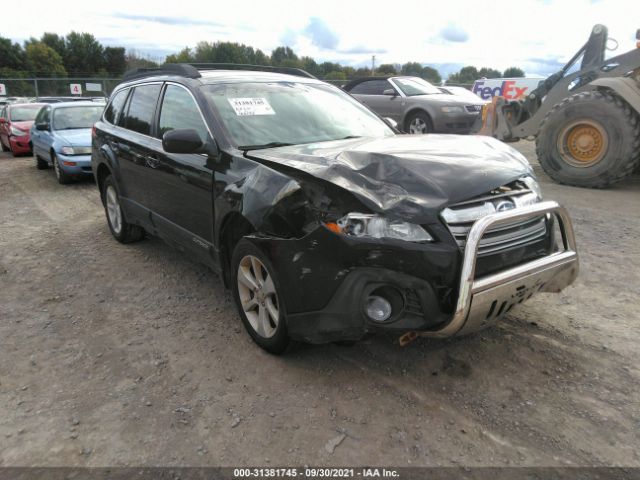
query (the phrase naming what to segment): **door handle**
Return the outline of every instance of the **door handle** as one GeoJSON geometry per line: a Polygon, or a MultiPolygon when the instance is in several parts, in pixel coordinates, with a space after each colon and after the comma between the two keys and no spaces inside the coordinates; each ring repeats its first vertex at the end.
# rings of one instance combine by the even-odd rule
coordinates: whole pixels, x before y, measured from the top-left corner
{"type": "Polygon", "coordinates": [[[153,155],[149,155],[145,157],[145,162],[148,167],[153,168],[157,168],[160,162],[158,158],[153,155]]]}

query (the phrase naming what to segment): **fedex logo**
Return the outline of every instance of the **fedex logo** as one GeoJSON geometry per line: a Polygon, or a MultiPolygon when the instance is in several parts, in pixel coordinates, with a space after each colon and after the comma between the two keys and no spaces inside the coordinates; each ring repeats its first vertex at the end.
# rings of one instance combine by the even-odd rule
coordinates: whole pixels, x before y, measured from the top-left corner
{"type": "Polygon", "coordinates": [[[497,96],[501,96],[509,100],[514,100],[523,98],[527,95],[529,91],[536,88],[542,78],[520,78],[516,79],[489,79],[477,80],[474,84],[472,90],[474,94],[485,100],[489,100],[493,97],[497,96]]]}

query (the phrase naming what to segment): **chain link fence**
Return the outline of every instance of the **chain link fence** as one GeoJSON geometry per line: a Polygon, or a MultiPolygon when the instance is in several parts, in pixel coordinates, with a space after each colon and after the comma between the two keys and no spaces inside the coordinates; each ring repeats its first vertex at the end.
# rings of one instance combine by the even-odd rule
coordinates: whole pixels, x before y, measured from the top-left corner
{"type": "Polygon", "coordinates": [[[47,97],[51,96],[58,97],[63,96],[86,97],[108,97],[117,84],[122,80],[119,78],[81,78],[59,77],[57,78],[0,78],[0,99],[14,97],[24,97],[36,99],[42,97],[47,97]]]}

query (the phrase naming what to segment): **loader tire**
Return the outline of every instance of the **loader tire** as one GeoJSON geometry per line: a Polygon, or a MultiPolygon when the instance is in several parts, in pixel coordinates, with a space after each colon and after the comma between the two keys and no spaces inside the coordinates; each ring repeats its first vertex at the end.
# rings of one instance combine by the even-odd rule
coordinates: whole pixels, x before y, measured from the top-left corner
{"type": "Polygon", "coordinates": [[[611,93],[599,91],[588,91],[576,94],[555,105],[543,119],[536,142],[536,150],[539,162],[546,173],[556,182],[580,187],[597,188],[605,188],[629,176],[640,163],[640,117],[626,102],[611,93]]]}

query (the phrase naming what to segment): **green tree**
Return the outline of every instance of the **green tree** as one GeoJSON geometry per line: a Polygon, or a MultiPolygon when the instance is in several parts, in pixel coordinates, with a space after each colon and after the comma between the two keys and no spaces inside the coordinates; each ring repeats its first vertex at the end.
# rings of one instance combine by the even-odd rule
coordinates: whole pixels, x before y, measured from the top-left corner
{"type": "Polygon", "coordinates": [[[10,39],[2,37],[0,37],[0,68],[6,68],[19,71],[25,69],[25,56],[24,51],[20,45],[16,43],[12,43],[10,39]]]}
{"type": "Polygon", "coordinates": [[[104,47],[104,68],[109,75],[114,76],[121,76],[125,71],[127,67],[125,52],[124,47],[104,47]]]}
{"type": "Polygon", "coordinates": [[[158,63],[148,58],[142,57],[137,51],[132,49],[133,50],[127,50],[125,57],[127,70],[139,68],[153,68],[158,67],[158,63]]]}
{"type": "Polygon", "coordinates": [[[343,71],[332,71],[328,73],[323,77],[327,80],[346,80],[347,77],[343,71]]]}
{"type": "Polygon", "coordinates": [[[518,78],[523,77],[525,76],[525,72],[521,69],[517,67],[509,67],[504,71],[503,76],[505,78],[518,78]]]}
{"type": "Polygon", "coordinates": [[[422,70],[420,77],[428,81],[437,85],[441,83],[442,79],[440,73],[435,69],[426,65],[422,70]]]}
{"type": "Polygon", "coordinates": [[[61,58],[64,59],[66,55],[66,42],[64,37],[54,33],[46,32],[41,36],[40,41],[56,51],[61,58]]]}
{"type": "Polygon", "coordinates": [[[421,64],[417,62],[409,62],[402,65],[401,70],[401,75],[419,76],[421,75],[423,68],[421,64]]]}
{"type": "Polygon", "coordinates": [[[390,64],[380,64],[376,69],[376,74],[381,75],[396,75],[397,73],[395,68],[394,65],[390,64]]]}
{"type": "Polygon", "coordinates": [[[293,50],[289,47],[285,46],[281,46],[274,49],[271,53],[271,64],[278,66],[282,65],[286,60],[298,62],[299,60],[297,56],[293,50]]]}
{"type": "Polygon", "coordinates": [[[92,75],[97,73],[100,69],[104,68],[104,48],[95,38],[92,34],[86,33],[71,32],[66,38],[66,48],[64,60],[64,64],[67,71],[70,75],[92,75]]]}
{"type": "Polygon", "coordinates": [[[166,57],[165,63],[194,63],[194,58],[191,49],[188,47],[186,47],[177,54],[171,54],[166,57]]]}
{"type": "Polygon", "coordinates": [[[35,76],[66,76],[67,74],[63,64],[63,61],[59,54],[53,49],[42,42],[27,43],[25,50],[27,67],[31,74],[35,76]]]}
{"type": "Polygon", "coordinates": [[[492,68],[482,67],[478,72],[478,78],[499,78],[503,77],[501,72],[497,70],[492,68]]]}
{"type": "Polygon", "coordinates": [[[300,68],[315,76],[321,75],[321,71],[318,65],[315,60],[310,57],[306,56],[300,58],[300,68]]]}
{"type": "Polygon", "coordinates": [[[473,66],[467,66],[462,68],[459,72],[455,73],[449,75],[448,80],[449,83],[470,84],[480,77],[477,68],[473,66]]]}

